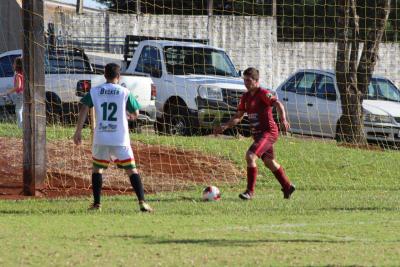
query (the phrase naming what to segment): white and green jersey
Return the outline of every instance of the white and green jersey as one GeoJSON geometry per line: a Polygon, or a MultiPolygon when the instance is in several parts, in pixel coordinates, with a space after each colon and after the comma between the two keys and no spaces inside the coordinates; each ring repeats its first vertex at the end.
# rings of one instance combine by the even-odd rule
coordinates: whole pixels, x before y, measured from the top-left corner
{"type": "Polygon", "coordinates": [[[130,146],[129,129],[128,127],[127,112],[133,113],[140,108],[140,106],[135,97],[130,93],[128,89],[117,84],[107,83],[100,86],[92,88],[81,100],[81,103],[90,107],[94,107],[95,111],[96,121],[93,144],[99,145],[120,146],[130,146]]]}

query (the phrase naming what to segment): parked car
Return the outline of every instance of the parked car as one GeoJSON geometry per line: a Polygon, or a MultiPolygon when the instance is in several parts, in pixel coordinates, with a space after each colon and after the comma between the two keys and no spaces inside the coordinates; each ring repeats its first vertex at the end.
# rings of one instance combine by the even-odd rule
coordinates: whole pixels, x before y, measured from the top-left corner
{"type": "MultiPolygon", "coordinates": [[[[103,74],[95,72],[87,56],[82,49],[67,47],[59,47],[51,49],[46,49],[44,61],[45,65],[45,86],[46,108],[46,114],[48,122],[65,122],[70,123],[76,120],[78,112],[78,104],[81,98],[92,86],[96,86],[106,82],[103,74]]],[[[138,119],[138,124],[152,124],[155,122],[156,112],[155,103],[156,89],[151,79],[143,75],[123,74],[120,79],[120,84],[128,88],[138,100],[142,107],[138,119]]],[[[3,92],[12,87],[13,83],[13,74],[12,64],[15,58],[22,56],[22,50],[14,50],[0,54],[0,92],[3,92]]],[[[5,101],[0,98],[0,106],[6,105],[5,101]]]]}
{"type": "MultiPolygon", "coordinates": [[[[338,121],[342,114],[341,104],[339,92],[336,82],[336,77],[334,71],[308,69],[298,71],[292,75],[276,89],[277,96],[284,105],[287,111],[287,116],[291,126],[290,132],[308,135],[314,135],[333,138],[337,137],[338,129],[338,121]]],[[[368,93],[365,97],[362,104],[364,121],[364,130],[367,140],[396,142],[400,141],[400,92],[393,82],[384,77],[378,76],[373,76],[368,87],[368,93]]]]}

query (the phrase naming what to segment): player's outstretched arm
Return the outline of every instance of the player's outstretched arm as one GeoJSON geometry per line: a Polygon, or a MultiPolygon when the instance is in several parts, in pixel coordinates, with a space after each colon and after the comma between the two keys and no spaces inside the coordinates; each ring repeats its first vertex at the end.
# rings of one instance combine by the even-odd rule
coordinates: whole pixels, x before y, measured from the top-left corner
{"type": "Polygon", "coordinates": [[[220,134],[224,132],[225,130],[230,128],[236,125],[242,120],[245,113],[244,111],[237,111],[236,113],[227,123],[214,127],[213,131],[214,135],[220,134]]]}
{"type": "Polygon", "coordinates": [[[279,118],[284,128],[282,129],[286,132],[290,127],[290,125],[288,121],[287,122],[286,113],[283,104],[279,101],[275,101],[273,105],[274,105],[278,113],[279,118]]]}
{"type": "Polygon", "coordinates": [[[89,107],[85,105],[81,105],[76,129],[75,133],[73,137],[74,142],[76,145],[80,145],[82,140],[82,138],[81,133],[87,116],[88,110],[89,112],[89,107]]]}

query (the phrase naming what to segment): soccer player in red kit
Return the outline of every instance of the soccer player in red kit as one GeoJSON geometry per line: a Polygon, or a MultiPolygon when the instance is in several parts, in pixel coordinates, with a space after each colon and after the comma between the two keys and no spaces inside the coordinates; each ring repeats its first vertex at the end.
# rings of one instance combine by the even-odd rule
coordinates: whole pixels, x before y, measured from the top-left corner
{"type": "Polygon", "coordinates": [[[246,153],[247,169],[247,190],[238,196],[244,200],[250,200],[254,195],[257,173],[257,167],[256,162],[257,158],[261,158],[266,166],[274,175],[281,185],[284,198],[289,199],[291,195],[295,190],[295,186],[290,182],[281,165],[274,159],[274,150],[273,146],[279,137],[278,128],[273,118],[272,108],[275,107],[279,115],[281,123],[286,131],[290,126],[286,119],[285,111],[283,106],[269,90],[260,87],[259,78],[259,71],[254,68],[248,68],[243,72],[245,86],[248,90],[241,98],[236,114],[226,123],[214,128],[214,134],[219,134],[229,128],[234,126],[240,122],[247,112],[250,127],[254,141],[246,153]]]}

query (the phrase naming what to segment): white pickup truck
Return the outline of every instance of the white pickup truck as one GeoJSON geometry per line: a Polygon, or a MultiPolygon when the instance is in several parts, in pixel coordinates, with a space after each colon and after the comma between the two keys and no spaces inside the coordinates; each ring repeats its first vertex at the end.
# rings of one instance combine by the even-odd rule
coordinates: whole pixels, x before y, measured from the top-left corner
{"type": "MultiPolygon", "coordinates": [[[[188,135],[210,130],[215,124],[229,120],[236,111],[240,97],[246,90],[242,80],[230,58],[223,49],[200,43],[193,42],[166,40],[146,40],[139,41],[129,63],[125,54],[126,73],[139,74],[144,74],[150,77],[157,88],[157,98],[156,102],[157,112],[156,131],[169,134],[188,135]]],[[[238,129],[244,129],[248,128],[248,123],[244,119],[238,129]]],[[[125,53],[131,51],[126,40],[125,53]]]]}
{"type": "MultiPolygon", "coordinates": [[[[70,123],[75,121],[78,111],[78,104],[81,98],[92,86],[96,86],[105,82],[104,76],[100,73],[96,74],[93,70],[88,58],[83,50],[72,48],[60,48],[45,51],[45,76],[46,114],[48,122],[61,122],[70,123]]],[[[129,74],[121,76],[120,84],[130,89],[142,107],[138,121],[139,124],[150,123],[154,123],[156,114],[155,105],[156,90],[150,78],[140,75],[134,75],[129,74]]],[[[22,50],[14,50],[0,54],[0,92],[4,92],[13,86],[13,74],[12,64],[15,58],[22,56],[22,50]]],[[[0,98],[0,105],[5,105],[4,100],[0,98]]]]}

